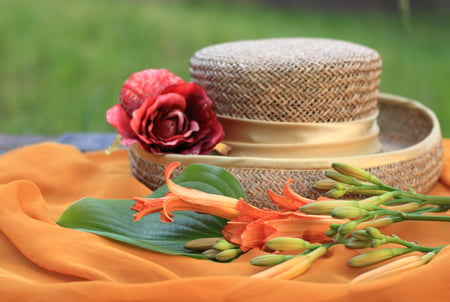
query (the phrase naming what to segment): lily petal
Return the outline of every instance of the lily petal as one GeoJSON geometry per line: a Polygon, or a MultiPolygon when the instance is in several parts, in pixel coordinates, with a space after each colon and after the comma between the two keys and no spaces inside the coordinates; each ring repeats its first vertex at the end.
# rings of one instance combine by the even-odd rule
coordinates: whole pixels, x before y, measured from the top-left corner
{"type": "Polygon", "coordinates": [[[266,235],[265,241],[279,237],[291,237],[300,238],[312,243],[325,243],[333,240],[329,237],[324,234],[328,230],[331,223],[342,223],[346,221],[339,219],[335,219],[329,216],[319,215],[308,215],[296,212],[292,212],[281,218],[270,220],[264,222],[264,231],[266,235]]]}
{"type": "Polygon", "coordinates": [[[237,209],[237,205],[238,199],[230,197],[203,192],[195,189],[186,188],[179,185],[173,182],[170,177],[173,172],[180,164],[180,162],[171,162],[166,168],[164,174],[166,183],[169,189],[169,191],[178,196],[182,199],[188,202],[205,206],[211,206],[228,207],[236,210],[232,211],[235,214],[230,217],[223,217],[226,218],[231,218],[239,215],[240,213],[237,209]]]}
{"type": "Polygon", "coordinates": [[[286,182],[285,186],[283,188],[283,196],[284,196],[292,200],[296,201],[301,204],[305,204],[310,203],[315,201],[315,200],[304,197],[296,193],[290,188],[290,184],[294,182],[294,180],[292,179],[287,179],[286,182]]]}
{"type": "Polygon", "coordinates": [[[131,209],[139,212],[134,215],[134,220],[136,221],[149,214],[160,212],[161,216],[160,218],[162,222],[173,222],[173,211],[192,211],[222,217],[226,219],[233,219],[241,214],[237,206],[238,202],[245,203],[245,201],[229,197],[206,193],[195,189],[186,188],[177,184],[169,179],[172,173],[180,163],[174,162],[166,166],[165,177],[169,192],[164,197],[158,198],[133,198],[136,202],[131,209]]]}
{"type": "Polygon", "coordinates": [[[315,202],[317,200],[310,199],[299,195],[292,190],[289,185],[294,182],[292,179],[287,179],[285,184],[283,188],[283,195],[279,195],[270,190],[267,191],[268,194],[273,203],[274,203],[278,206],[280,210],[297,211],[301,207],[307,204],[315,202]]]}

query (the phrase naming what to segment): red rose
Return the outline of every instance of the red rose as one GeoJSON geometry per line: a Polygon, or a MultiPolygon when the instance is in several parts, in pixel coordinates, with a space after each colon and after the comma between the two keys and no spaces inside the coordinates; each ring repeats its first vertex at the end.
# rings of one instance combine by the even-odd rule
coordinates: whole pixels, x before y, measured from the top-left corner
{"type": "Polygon", "coordinates": [[[187,83],[175,75],[164,69],[158,70],[151,69],[135,73],[124,83],[120,95],[121,103],[115,105],[107,111],[107,121],[116,128],[119,134],[123,136],[123,145],[129,145],[136,142],[145,150],[154,153],[208,154],[223,137],[223,129],[212,109],[212,102],[203,89],[194,83],[187,83]]]}

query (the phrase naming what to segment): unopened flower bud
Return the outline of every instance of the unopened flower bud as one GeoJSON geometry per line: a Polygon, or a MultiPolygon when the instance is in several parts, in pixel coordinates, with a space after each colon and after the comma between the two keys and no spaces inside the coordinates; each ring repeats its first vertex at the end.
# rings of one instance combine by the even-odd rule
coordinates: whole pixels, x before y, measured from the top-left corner
{"type": "Polygon", "coordinates": [[[363,240],[358,239],[354,237],[351,237],[351,238],[345,241],[345,246],[349,248],[358,249],[366,248],[370,247],[370,245],[371,241],[367,239],[363,240]]]}
{"type": "Polygon", "coordinates": [[[335,171],[326,171],[325,174],[328,178],[332,179],[339,182],[351,185],[357,185],[355,186],[362,185],[362,184],[354,178],[340,173],[335,171]]]}
{"type": "Polygon", "coordinates": [[[347,164],[341,163],[333,163],[332,165],[333,169],[343,174],[354,178],[363,181],[369,182],[378,185],[383,185],[383,184],[380,179],[375,176],[367,171],[347,164]]]}
{"type": "Polygon", "coordinates": [[[325,233],[326,236],[331,237],[332,237],[337,234],[337,229],[335,229],[329,228],[325,233]]]}
{"type": "Polygon", "coordinates": [[[280,237],[269,240],[265,243],[270,249],[279,251],[294,250],[307,249],[312,247],[313,245],[310,243],[304,240],[299,238],[285,237],[280,237]]]}
{"type": "Polygon", "coordinates": [[[184,244],[184,248],[194,251],[202,251],[213,248],[214,244],[219,240],[223,238],[216,237],[218,238],[204,238],[196,239],[189,241],[184,244]]]}
{"type": "Polygon", "coordinates": [[[398,192],[386,192],[388,193],[384,193],[378,196],[374,196],[361,200],[360,203],[366,203],[376,205],[380,205],[387,201],[391,200],[397,196],[398,194],[398,192]]]}
{"type": "Polygon", "coordinates": [[[371,236],[365,231],[367,230],[355,230],[357,231],[353,231],[352,234],[353,237],[359,240],[366,240],[371,239],[371,236]]]}
{"type": "Polygon", "coordinates": [[[402,258],[368,271],[358,276],[349,282],[354,283],[375,280],[391,276],[411,270],[424,265],[432,259],[436,255],[433,251],[420,257],[420,256],[415,255],[402,258]]]}
{"type": "Polygon", "coordinates": [[[221,251],[215,255],[215,259],[219,261],[227,261],[231,260],[235,258],[241,254],[241,250],[238,248],[231,248],[233,249],[228,249],[221,251]]]}
{"type": "Polygon", "coordinates": [[[294,257],[295,256],[290,255],[272,254],[267,254],[269,255],[265,255],[259,256],[254,258],[250,261],[252,265],[259,266],[270,266],[279,264],[294,257]]]}
{"type": "Polygon", "coordinates": [[[313,188],[320,190],[325,190],[327,191],[335,188],[336,182],[332,180],[327,179],[323,179],[318,181],[317,181],[313,184],[313,188]]]}
{"type": "Polygon", "coordinates": [[[362,209],[369,210],[373,210],[377,209],[377,206],[376,205],[364,203],[358,202],[358,207],[362,209]]]}
{"type": "Polygon", "coordinates": [[[385,193],[386,192],[385,190],[375,189],[370,189],[362,187],[361,188],[355,187],[354,186],[351,190],[351,193],[355,194],[366,195],[370,196],[373,195],[380,195],[385,193]]]}
{"type": "Polygon", "coordinates": [[[224,239],[220,239],[216,241],[216,242],[213,246],[214,249],[219,250],[224,250],[236,248],[239,246],[235,246],[237,245],[231,243],[224,239]]]}
{"type": "Polygon", "coordinates": [[[381,239],[374,239],[370,240],[370,247],[374,248],[379,246],[385,243],[385,241],[381,239]]]}
{"type": "Polygon", "coordinates": [[[329,237],[332,237],[338,233],[338,231],[337,231],[341,224],[337,223],[332,223],[329,225],[329,229],[326,231],[325,235],[329,237]]]}
{"type": "Polygon", "coordinates": [[[345,206],[347,207],[340,207],[336,208],[331,211],[331,216],[335,218],[348,219],[353,219],[362,217],[368,214],[367,210],[355,207],[349,207],[345,206]]]}
{"type": "Polygon", "coordinates": [[[414,211],[420,208],[421,205],[417,202],[411,202],[407,203],[398,205],[390,206],[383,206],[383,208],[394,211],[407,212],[414,211]]]}
{"type": "Polygon", "coordinates": [[[368,234],[372,237],[378,239],[383,239],[384,237],[384,236],[379,230],[374,227],[370,227],[366,228],[367,235],[368,234]]]}
{"type": "Polygon", "coordinates": [[[331,223],[329,226],[330,230],[331,229],[337,230],[340,226],[342,224],[336,223],[331,223]]]}
{"type": "Polygon", "coordinates": [[[421,255],[421,259],[423,263],[424,264],[425,264],[432,260],[436,255],[436,253],[434,252],[428,252],[428,253],[422,256],[421,255]]]}
{"type": "Polygon", "coordinates": [[[403,248],[387,248],[368,252],[359,255],[350,259],[349,264],[354,267],[361,267],[370,265],[378,263],[383,261],[403,254],[410,250],[403,248]]]}
{"type": "Polygon", "coordinates": [[[362,204],[368,204],[379,205],[381,204],[381,200],[379,195],[375,196],[373,196],[363,199],[359,201],[362,204]]]}
{"type": "Polygon", "coordinates": [[[368,227],[380,227],[392,224],[393,222],[394,224],[394,219],[391,217],[384,217],[380,218],[367,221],[362,222],[359,226],[360,229],[364,229],[368,227]]]}
{"type": "Polygon", "coordinates": [[[337,183],[335,186],[335,189],[340,190],[347,190],[348,188],[348,186],[345,186],[345,185],[341,183],[337,183]]]}
{"type": "Polygon", "coordinates": [[[351,221],[341,225],[338,229],[338,233],[345,235],[348,234],[355,229],[358,225],[358,221],[354,220],[356,221],[351,221]]]}
{"type": "Polygon", "coordinates": [[[333,209],[338,207],[347,206],[358,206],[358,202],[354,200],[327,200],[323,201],[319,201],[310,203],[305,205],[300,208],[301,211],[309,214],[322,215],[326,215],[330,214],[333,209]]]}
{"type": "Polygon", "coordinates": [[[326,196],[330,197],[331,198],[339,198],[343,196],[347,193],[347,190],[345,189],[333,189],[327,192],[326,191],[326,196]]]}
{"type": "Polygon", "coordinates": [[[216,256],[220,251],[213,249],[207,249],[202,252],[202,256],[203,255],[209,259],[215,260],[217,258],[215,258],[216,256]]]}

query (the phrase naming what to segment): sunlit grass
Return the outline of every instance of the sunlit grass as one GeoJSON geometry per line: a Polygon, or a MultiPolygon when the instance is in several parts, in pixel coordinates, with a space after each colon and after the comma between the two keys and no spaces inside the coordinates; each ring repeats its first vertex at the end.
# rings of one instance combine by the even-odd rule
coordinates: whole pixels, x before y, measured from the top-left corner
{"type": "Polygon", "coordinates": [[[188,66],[190,57],[196,50],[209,45],[227,41],[275,37],[324,37],[342,39],[363,44],[378,50],[383,59],[382,91],[397,94],[416,99],[435,110],[440,120],[444,134],[450,137],[450,86],[448,82],[450,62],[450,19],[447,13],[424,15],[413,12],[411,22],[413,31],[407,32],[403,26],[400,14],[387,14],[364,12],[311,12],[299,10],[276,10],[261,6],[228,4],[203,1],[193,4],[188,1],[88,0],[40,0],[0,0],[0,132],[22,134],[42,133],[49,134],[58,134],[69,131],[113,131],[104,118],[104,111],[117,101],[118,92],[122,83],[130,73],[147,68],[167,68],[189,80],[188,66]]]}

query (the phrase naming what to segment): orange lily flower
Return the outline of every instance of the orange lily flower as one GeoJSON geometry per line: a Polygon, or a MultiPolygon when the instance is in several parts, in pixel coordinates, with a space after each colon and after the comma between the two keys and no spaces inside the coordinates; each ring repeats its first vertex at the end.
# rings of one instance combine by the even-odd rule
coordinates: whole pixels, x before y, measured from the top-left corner
{"type": "Polygon", "coordinates": [[[159,198],[133,198],[136,202],[131,209],[139,212],[134,215],[134,221],[137,221],[146,215],[158,212],[161,212],[161,222],[173,222],[173,217],[172,211],[193,211],[221,217],[228,219],[234,218],[240,214],[237,208],[238,199],[224,196],[206,193],[198,190],[183,187],[173,182],[170,178],[171,174],[180,164],[179,162],[171,162],[166,168],[164,174],[166,183],[170,192],[163,197],[159,198]]]}
{"type": "Polygon", "coordinates": [[[240,246],[241,250],[246,251],[256,247],[262,247],[267,240],[278,237],[292,237],[301,238],[307,241],[324,243],[330,241],[329,237],[325,235],[330,223],[337,222],[342,223],[344,220],[335,219],[329,216],[323,215],[308,215],[300,212],[286,211],[282,212],[268,209],[259,209],[249,204],[242,200],[238,202],[237,206],[241,215],[230,220],[222,230],[224,237],[229,241],[240,246]]]}
{"type": "Polygon", "coordinates": [[[329,237],[324,233],[329,229],[329,225],[333,223],[338,223],[340,224],[346,222],[347,220],[331,218],[331,216],[319,215],[310,215],[297,212],[294,212],[282,219],[277,219],[266,221],[264,224],[264,228],[266,236],[265,241],[267,241],[279,237],[290,237],[299,238],[312,243],[328,243],[334,241],[329,237]]]}
{"type": "Polygon", "coordinates": [[[206,193],[198,190],[183,187],[173,182],[170,178],[173,172],[181,163],[173,162],[166,167],[164,175],[169,191],[166,195],[160,198],[133,198],[136,202],[131,209],[137,212],[134,216],[135,222],[149,214],[160,212],[160,221],[165,222],[173,222],[173,211],[193,211],[221,217],[229,220],[227,224],[222,230],[223,235],[228,241],[239,245],[242,251],[246,251],[252,248],[261,248],[267,240],[282,236],[296,237],[313,242],[327,242],[330,238],[324,235],[330,223],[344,221],[324,215],[307,215],[297,210],[302,206],[316,201],[299,196],[290,189],[289,185],[293,180],[288,179],[283,189],[283,196],[270,191],[268,193],[273,202],[279,206],[281,210],[261,209],[251,205],[243,200],[224,196],[206,193]]]}
{"type": "Polygon", "coordinates": [[[281,211],[296,211],[300,209],[304,205],[318,201],[333,200],[327,197],[320,197],[316,200],[310,199],[299,195],[292,190],[289,185],[295,180],[291,179],[287,179],[283,189],[282,195],[278,195],[271,190],[268,190],[268,194],[273,203],[276,204],[281,211]]]}

